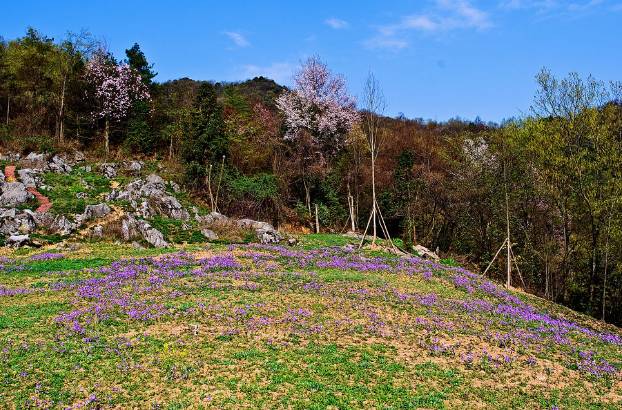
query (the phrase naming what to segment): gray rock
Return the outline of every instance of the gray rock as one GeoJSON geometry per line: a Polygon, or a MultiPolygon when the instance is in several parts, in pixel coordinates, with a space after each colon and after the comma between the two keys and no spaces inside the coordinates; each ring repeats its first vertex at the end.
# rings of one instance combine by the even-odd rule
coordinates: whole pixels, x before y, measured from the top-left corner
{"type": "Polygon", "coordinates": [[[124,166],[125,170],[133,172],[140,172],[145,164],[141,161],[136,161],[134,160],[129,162],[124,163],[124,166]]]}
{"type": "Polygon", "coordinates": [[[19,161],[21,158],[21,154],[17,153],[7,153],[6,155],[2,154],[0,154],[0,161],[4,161],[15,162],[19,161]]]}
{"type": "Polygon", "coordinates": [[[34,196],[26,190],[26,186],[20,182],[10,182],[2,185],[2,193],[0,196],[0,206],[10,207],[14,207],[21,204],[25,203],[30,200],[34,198],[34,196]]]}
{"type": "Polygon", "coordinates": [[[73,160],[76,162],[82,162],[86,160],[86,156],[85,155],[82,151],[77,150],[73,152],[73,160]]]}
{"type": "Polygon", "coordinates": [[[290,237],[287,242],[289,246],[294,246],[298,244],[298,240],[296,238],[290,237]]]}
{"type": "Polygon", "coordinates": [[[5,176],[1,169],[0,172],[0,187],[5,181],[5,176]]]}
{"type": "Polygon", "coordinates": [[[98,238],[102,238],[103,236],[103,227],[100,225],[96,225],[98,226],[93,227],[92,236],[98,238]]]}
{"type": "Polygon", "coordinates": [[[163,185],[166,183],[165,182],[159,175],[155,174],[151,174],[145,178],[147,183],[155,184],[159,184],[163,185]]]}
{"type": "Polygon", "coordinates": [[[87,205],[84,212],[81,217],[81,221],[84,222],[89,220],[101,218],[111,213],[112,211],[108,205],[104,203],[102,203],[95,205],[87,205]]]}
{"type": "Polygon", "coordinates": [[[236,222],[239,227],[244,229],[255,230],[257,238],[259,239],[261,243],[266,244],[279,243],[283,239],[279,232],[270,224],[266,222],[252,220],[250,219],[241,219],[236,222]]]}
{"type": "Polygon", "coordinates": [[[29,235],[25,234],[23,235],[12,235],[7,238],[6,242],[7,246],[18,247],[24,246],[29,244],[30,243],[30,239],[29,235]]]}
{"type": "Polygon", "coordinates": [[[202,235],[206,237],[207,240],[213,241],[218,239],[218,235],[213,231],[209,229],[205,228],[200,231],[202,235]]]}
{"type": "Polygon", "coordinates": [[[48,165],[51,171],[57,173],[66,174],[71,172],[73,168],[67,161],[66,159],[56,154],[51,160],[48,165]]]}
{"type": "Polygon", "coordinates": [[[47,159],[47,155],[43,153],[39,153],[31,152],[25,158],[25,160],[32,161],[46,161],[47,159]]]}
{"type": "Polygon", "coordinates": [[[27,168],[23,168],[25,169],[20,169],[17,171],[20,181],[27,187],[36,187],[37,185],[37,173],[33,169],[27,168]]]}
{"type": "Polygon", "coordinates": [[[151,211],[155,214],[166,216],[173,219],[186,221],[190,219],[190,216],[188,212],[175,197],[168,195],[158,197],[154,196],[148,201],[151,211]]]}
{"type": "Polygon", "coordinates": [[[131,215],[122,220],[122,235],[124,240],[128,241],[139,236],[152,246],[160,248],[169,246],[168,242],[166,242],[161,232],[154,228],[146,221],[133,218],[131,215]]]}
{"type": "Polygon", "coordinates": [[[260,229],[256,230],[257,239],[258,238],[262,244],[274,244],[278,243],[283,239],[279,232],[272,228],[270,229],[260,229]]]}
{"type": "Polygon", "coordinates": [[[35,230],[36,224],[33,213],[29,211],[18,212],[16,209],[12,208],[13,209],[3,210],[0,216],[0,233],[4,236],[18,234],[27,234],[35,230]]]}
{"type": "Polygon", "coordinates": [[[180,186],[176,183],[172,181],[169,181],[169,185],[173,191],[173,192],[178,193],[182,190],[181,189],[180,186]]]}
{"type": "Polygon", "coordinates": [[[230,218],[226,216],[215,211],[214,211],[204,216],[197,216],[197,221],[208,226],[215,224],[225,224],[230,222],[230,218]]]}
{"type": "Polygon", "coordinates": [[[63,215],[58,215],[54,220],[50,226],[49,229],[51,232],[59,234],[64,236],[69,235],[77,229],[77,224],[74,223],[67,218],[63,215]]]}
{"type": "Polygon", "coordinates": [[[111,163],[103,163],[99,165],[99,167],[100,171],[104,174],[103,175],[110,179],[111,178],[113,178],[117,176],[117,164],[111,163]]]}
{"type": "Polygon", "coordinates": [[[440,261],[440,257],[435,253],[431,251],[427,248],[421,245],[414,245],[413,249],[421,258],[428,259],[435,261],[440,261]]]}

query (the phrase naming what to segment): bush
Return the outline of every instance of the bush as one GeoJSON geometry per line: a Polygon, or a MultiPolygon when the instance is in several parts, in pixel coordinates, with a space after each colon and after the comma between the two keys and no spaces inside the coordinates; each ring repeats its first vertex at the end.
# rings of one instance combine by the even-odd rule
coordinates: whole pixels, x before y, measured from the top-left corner
{"type": "Polygon", "coordinates": [[[239,200],[244,198],[251,199],[261,202],[270,199],[275,199],[279,193],[278,181],[274,175],[265,173],[260,173],[260,174],[249,176],[242,175],[229,181],[227,185],[234,197],[239,200]]]}

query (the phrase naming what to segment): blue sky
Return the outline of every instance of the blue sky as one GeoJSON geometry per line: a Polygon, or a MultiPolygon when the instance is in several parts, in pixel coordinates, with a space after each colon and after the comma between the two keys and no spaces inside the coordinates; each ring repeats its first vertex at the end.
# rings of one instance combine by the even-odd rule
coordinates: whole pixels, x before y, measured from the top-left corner
{"type": "Polygon", "coordinates": [[[574,70],[584,75],[591,73],[600,80],[622,80],[622,0],[500,0],[486,1],[464,0],[378,1],[262,1],[197,2],[185,1],[22,1],[3,4],[0,16],[0,33],[6,40],[22,36],[27,26],[33,26],[49,36],[60,38],[65,32],[86,29],[105,42],[117,57],[122,57],[125,49],[138,42],[158,72],[159,81],[185,76],[198,79],[235,81],[263,74],[285,84],[290,84],[292,73],[303,59],[317,54],[335,71],[344,74],[353,94],[358,95],[368,71],[373,71],[381,83],[387,100],[387,115],[402,112],[409,117],[442,120],[457,116],[497,121],[527,112],[535,89],[534,75],[544,65],[560,76],[574,70]]]}

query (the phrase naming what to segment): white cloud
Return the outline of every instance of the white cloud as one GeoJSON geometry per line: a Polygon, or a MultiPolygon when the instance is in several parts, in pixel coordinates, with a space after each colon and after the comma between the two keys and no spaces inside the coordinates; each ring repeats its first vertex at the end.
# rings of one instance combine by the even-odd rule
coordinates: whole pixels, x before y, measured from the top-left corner
{"type": "Polygon", "coordinates": [[[244,79],[248,79],[261,76],[272,79],[280,84],[290,84],[296,65],[286,62],[276,62],[266,66],[255,65],[253,64],[243,65],[240,69],[238,74],[236,77],[244,79]]]}
{"type": "Polygon", "coordinates": [[[250,42],[247,40],[245,36],[238,32],[228,31],[223,33],[238,47],[246,47],[250,46],[250,42]]]}
{"type": "Polygon", "coordinates": [[[340,19],[332,17],[332,18],[327,19],[323,22],[330,27],[337,30],[342,29],[344,29],[349,27],[349,23],[347,21],[340,19]]]}
{"type": "Polygon", "coordinates": [[[503,0],[500,4],[500,8],[512,11],[515,10],[531,10],[541,14],[577,14],[591,10],[599,7],[605,5],[606,1],[602,0],[564,1],[554,0],[503,0]]]}
{"type": "Polygon", "coordinates": [[[428,33],[442,33],[460,29],[485,30],[493,26],[492,22],[488,13],[475,7],[467,0],[435,0],[432,8],[425,12],[404,16],[395,23],[378,27],[378,35],[368,40],[366,45],[376,48],[402,49],[408,46],[407,34],[412,31],[428,33]]]}
{"type": "Polygon", "coordinates": [[[402,49],[407,48],[409,44],[407,40],[403,39],[394,38],[389,36],[378,35],[380,36],[373,37],[367,40],[363,43],[367,48],[376,49],[387,49],[395,51],[398,51],[402,49]]]}

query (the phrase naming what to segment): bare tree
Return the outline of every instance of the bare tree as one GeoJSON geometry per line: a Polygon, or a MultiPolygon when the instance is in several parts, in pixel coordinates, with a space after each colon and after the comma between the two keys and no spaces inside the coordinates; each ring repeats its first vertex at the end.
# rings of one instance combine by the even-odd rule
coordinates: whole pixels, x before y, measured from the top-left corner
{"type": "Polygon", "coordinates": [[[377,227],[380,222],[380,228],[384,231],[385,237],[389,238],[388,231],[385,224],[377,202],[375,172],[377,159],[383,138],[381,127],[382,123],[382,116],[386,107],[385,98],[379,83],[371,71],[368,75],[364,88],[362,102],[363,104],[362,127],[370,153],[371,159],[372,195],[372,207],[370,216],[360,245],[362,245],[371,221],[372,229],[372,245],[376,245],[377,235],[377,227]]]}

